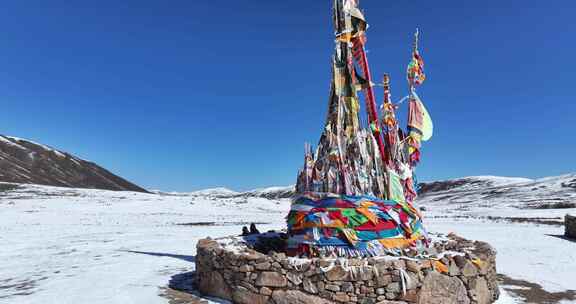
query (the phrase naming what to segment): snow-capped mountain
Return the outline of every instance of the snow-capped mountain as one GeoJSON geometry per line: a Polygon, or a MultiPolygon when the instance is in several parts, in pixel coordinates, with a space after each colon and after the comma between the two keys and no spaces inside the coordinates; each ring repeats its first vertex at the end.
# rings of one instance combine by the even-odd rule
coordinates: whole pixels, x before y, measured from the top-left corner
{"type": "Polygon", "coordinates": [[[552,210],[545,215],[561,217],[566,211],[574,211],[576,207],[576,173],[533,180],[522,178],[513,178],[486,176],[470,177],[421,184],[420,195],[416,203],[431,212],[438,210],[465,215],[494,217],[506,215],[534,217],[541,213],[541,210],[552,210]],[[517,211],[511,212],[504,209],[517,211]]]}
{"type": "Polygon", "coordinates": [[[295,193],[295,187],[293,186],[279,186],[262,188],[241,192],[234,191],[224,187],[211,188],[185,193],[178,193],[172,192],[170,193],[156,192],[171,195],[182,195],[215,199],[235,199],[258,198],[263,198],[273,200],[284,199],[291,198],[295,193]]]}
{"type": "Polygon", "coordinates": [[[38,184],[64,187],[87,188],[128,191],[146,192],[146,190],[126,180],[91,162],[87,161],[65,152],[60,151],[45,145],[16,137],[0,135],[0,182],[27,184],[38,184]]]}
{"type": "MultiPolygon", "coordinates": [[[[535,180],[526,178],[516,177],[482,176],[476,176],[430,182],[420,184],[418,203],[428,205],[470,203],[481,204],[491,203],[519,208],[543,208],[554,209],[553,203],[576,203],[576,174],[569,174],[553,177],[549,177],[535,180]]],[[[250,198],[284,199],[293,197],[295,193],[294,185],[290,186],[280,186],[256,189],[243,192],[237,192],[224,187],[201,190],[188,193],[166,193],[176,195],[187,195],[208,198],[250,198]]]]}

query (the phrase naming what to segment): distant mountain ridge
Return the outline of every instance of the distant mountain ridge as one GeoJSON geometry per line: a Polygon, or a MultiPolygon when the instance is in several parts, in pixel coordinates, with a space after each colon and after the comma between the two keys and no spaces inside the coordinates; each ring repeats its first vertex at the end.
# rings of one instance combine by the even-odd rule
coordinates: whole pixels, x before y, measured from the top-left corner
{"type": "Polygon", "coordinates": [[[64,187],[102,189],[107,190],[149,192],[144,189],[116,175],[92,162],[87,161],[65,152],[57,150],[46,145],[15,137],[0,135],[0,182],[27,184],[35,184],[64,187]]]}
{"type": "MultiPolygon", "coordinates": [[[[535,180],[526,178],[490,176],[476,176],[421,183],[417,204],[425,204],[429,205],[474,202],[478,203],[488,201],[495,203],[500,202],[520,207],[533,208],[544,208],[548,206],[561,205],[567,203],[576,203],[576,174],[567,174],[559,176],[549,177],[535,180]]],[[[187,193],[189,195],[200,197],[208,197],[213,199],[246,198],[286,199],[295,196],[294,186],[286,186],[284,187],[271,187],[242,192],[238,192],[225,188],[213,188],[187,193]]]]}
{"type": "Polygon", "coordinates": [[[291,186],[285,186],[273,187],[261,188],[247,191],[243,192],[237,192],[223,187],[206,189],[192,192],[188,193],[188,195],[201,197],[224,198],[243,198],[254,197],[270,199],[280,199],[291,198],[295,193],[295,186],[293,185],[291,186]]]}
{"type": "Polygon", "coordinates": [[[421,185],[420,194],[417,200],[417,204],[427,206],[450,205],[461,210],[478,210],[477,206],[483,206],[487,210],[491,209],[497,212],[498,208],[509,207],[521,209],[565,209],[576,208],[576,173],[532,180],[523,178],[509,178],[490,176],[484,176],[470,177],[426,183],[421,185]]]}

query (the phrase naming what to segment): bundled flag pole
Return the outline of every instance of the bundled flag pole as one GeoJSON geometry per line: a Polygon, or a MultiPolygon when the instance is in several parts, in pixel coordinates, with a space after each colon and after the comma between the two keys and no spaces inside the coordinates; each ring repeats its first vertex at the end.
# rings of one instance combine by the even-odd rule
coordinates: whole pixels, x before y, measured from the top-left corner
{"type": "Polygon", "coordinates": [[[421,85],[425,81],[426,77],[424,71],[424,63],[422,58],[419,53],[418,49],[419,39],[419,30],[417,27],[414,37],[413,51],[412,55],[412,59],[408,66],[407,71],[407,76],[411,91],[417,86],[421,85]]]}
{"type": "Polygon", "coordinates": [[[383,106],[378,110],[365,47],[367,23],[363,13],[358,6],[359,0],[334,0],[335,51],[331,61],[332,76],[326,122],[316,149],[306,146],[304,165],[298,176],[295,196],[287,218],[288,230],[287,250],[290,255],[309,256],[360,256],[400,255],[406,249],[420,249],[429,243],[420,212],[413,206],[416,195],[413,171],[418,162],[421,141],[429,139],[432,134],[432,124],[430,116],[414,89],[425,81],[424,64],[418,52],[418,31],[416,32],[412,57],[407,70],[407,77],[410,85],[408,131],[401,130],[395,113],[399,105],[392,102],[389,76],[385,74],[382,85],[384,89],[383,106]],[[367,124],[363,126],[360,122],[360,98],[365,100],[367,124]]]}
{"type": "Polygon", "coordinates": [[[408,128],[408,146],[409,162],[412,168],[420,161],[420,150],[421,142],[429,140],[432,136],[433,132],[433,124],[430,115],[416,92],[416,87],[420,86],[426,79],[424,71],[424,62],[418,51],[419,35],[418,28],[415,33],[412,57],[407,69],[407,79],[409,83],[410,90],[409,95],[408,128]]]}

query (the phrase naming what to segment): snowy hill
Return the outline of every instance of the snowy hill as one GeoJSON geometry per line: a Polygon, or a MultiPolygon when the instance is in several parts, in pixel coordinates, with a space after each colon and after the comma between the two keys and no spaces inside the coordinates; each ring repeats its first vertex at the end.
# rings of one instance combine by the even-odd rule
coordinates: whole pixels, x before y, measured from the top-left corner
{"type": "Polygon", "coordinates": [[[567,212],[576,210],[576,174],[565,175],[534,180],[519,178],[489,177],[491,176],[472,177],[422,184],[419,197],[417,203],[433,214],[440,210],[443,214],[450,213],[457,213],[461,216],[467,215],[474,216],[509,217],[530,217],[534,218],[540,216],[561,218],[567,212]]]}
{"type": "Polygon", "coordinates": [[[264,198],[273,200],[291,198],[294,194],[295,190],[294,186],[277,186],[275,187],[260,188],[243,192],[237,192],[223,187],[206,189],[187,193],[167,193],[165,194],[178,195],[188,195],[196,197],[215,198],[229,199],[248,198],[264,198]]]}
{"type": "Polygon", "coordinates": [[[37,184],[66,187],[89,188],[113,190],[146,192],[147,191],[97,165],[64,152],[57,150],[45,145],[14,137],[0,135],[0,182],[28,184],[37,184]]]}

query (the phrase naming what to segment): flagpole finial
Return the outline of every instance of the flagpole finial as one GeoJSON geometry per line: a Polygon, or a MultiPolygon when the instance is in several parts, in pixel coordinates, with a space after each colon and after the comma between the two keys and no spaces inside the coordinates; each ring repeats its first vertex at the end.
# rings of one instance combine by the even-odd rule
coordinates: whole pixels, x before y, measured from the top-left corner
{"type": "Polygon", "coordinates": [[[383,76],[383,85],[385,86],[389,85],[390,81],[390,78],[388,73],[385,73],[383,76]]]}

